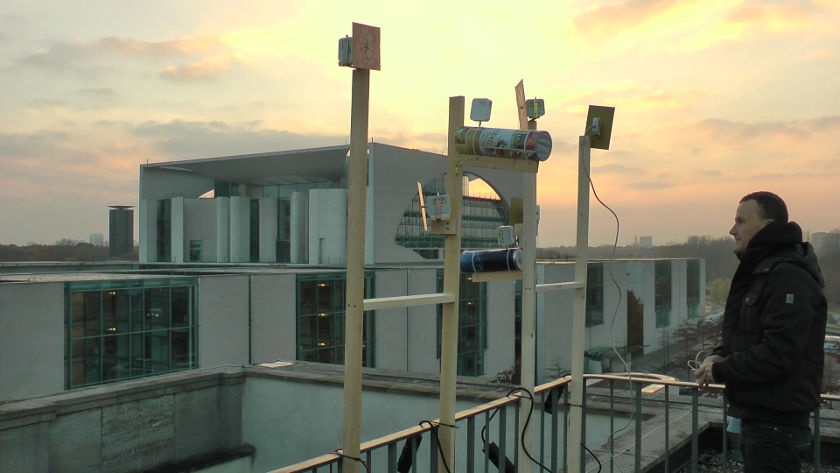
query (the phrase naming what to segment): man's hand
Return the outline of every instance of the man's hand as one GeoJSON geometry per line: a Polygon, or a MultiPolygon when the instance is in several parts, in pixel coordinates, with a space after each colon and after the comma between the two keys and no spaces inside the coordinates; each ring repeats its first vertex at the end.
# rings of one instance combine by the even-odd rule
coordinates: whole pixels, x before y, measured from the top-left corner
{"type": "Polygon", "coordinates": [[[702,364],[697,370],[695,374],[697,380],[701,387],[706,388],[710,384],[715,382],[712,371],[712,365],[716,362],[720,362],[723,358],[718,355],[710,355],[709,357],[705,358],[702,364]]]}

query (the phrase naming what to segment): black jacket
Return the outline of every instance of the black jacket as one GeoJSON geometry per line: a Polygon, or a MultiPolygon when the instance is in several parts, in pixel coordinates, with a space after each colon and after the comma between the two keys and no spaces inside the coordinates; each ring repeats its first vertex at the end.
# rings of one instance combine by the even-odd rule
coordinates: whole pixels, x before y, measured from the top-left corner
{"type": "Polygon", "coordinates": [[[803,420],[818,406],[822,380],[825,329],[827,310],[823,278],[811,246],[802,242],[801,228],[795,223],[771,222],[752,237],[733,277],[725,308],[722,332],[723,344],[713,352],[725,358],[711,367],[715,380],[726,384],[726,393],[733,409],[733,414],[745,419],[782,424],[790,424],[803,420]]]}

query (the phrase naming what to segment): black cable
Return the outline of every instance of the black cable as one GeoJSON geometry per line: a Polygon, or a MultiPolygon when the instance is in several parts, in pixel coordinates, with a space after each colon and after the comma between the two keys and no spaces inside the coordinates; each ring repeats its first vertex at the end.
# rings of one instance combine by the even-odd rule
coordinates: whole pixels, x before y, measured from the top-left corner
{"type": "Polygon", "coordinates": [[[598,469],[597,473],[600,473],[602,466],[597,456],[583,443],[581,443],[581,446],[588,451],[593,458],[594,458],[598,465],[598,469]]]}
{"type": "MultiPolygon", "coordinates": [[[[356,461],[362,464],[365,468],[368,473],[370,473],[370,469],[366,463],[360,458],[347,455],[341,452],[340,453],[338,448],[332,452],[332,453],[339,456],[340,457],[345,458],[356,461]]],[[[332,472],[332,464],[330,464],[330,469],[332,472]]]]}
{"type": "MultiPolygon", "coordinates": [[[[442,462],[447,473],[451,473],[449,466],[447,464],[444,452],[441,445],[439,436],[436,432],[435,437],[436,441],[441,457],[442,462]]],[[[424,423],[428,423],[432,430],[438,431],[439,425],[443,425],[453,428],[457,428],[458,427],[450,424],[437,423],[437,425],[431,421],[423,419],[417,425],[423,426],[424,423]]]]}

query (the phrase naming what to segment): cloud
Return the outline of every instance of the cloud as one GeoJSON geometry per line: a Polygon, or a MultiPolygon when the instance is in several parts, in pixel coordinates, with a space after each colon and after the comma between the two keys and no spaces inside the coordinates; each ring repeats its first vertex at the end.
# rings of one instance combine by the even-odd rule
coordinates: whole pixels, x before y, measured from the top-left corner
{"type": "Polygon", "coordinates": [[[687,50],[700,50],[727,43],[742,43],[772,36],[809,33],[823,29],[816,24],[820,21],[819,7],[815,7],[806,2],[770,3],[750,2],[748,1],[735,6],[705,28],[681,41],[681,46],[687,50]]]}
{"type": "Polygon", "coordinates": [[[678,0],[626,0],[624,1],[615,1],[593,7],[575,17],[574,24],[577,30],[589,36],[593,35],[614,34],[623,30],[639,27],[652,19],[678,5],[678,0]]]}
{"type": "Polygon", "coordinates": [[[803,58],[804,61],[835,61],[840,59],[840,54],[835,50],[827,48],[824,48],[812,51],[805,54],[803,58]]]}
{"type": "Polygon", "coordinates": [[[232,66],[242,62],[237,56],[231,55],[218,57],[201,59],[201,61],[190,64],[166,67],[160,74],[161,78],[172,81],[192,81],[212,79],[224,72],[230,70],[232,66]]]}
{"type": "Polygon", "coordinates": [[[233,125],[218,121],[209,122],[175,120],[165,123],[148,121],[137,126],[130,131],[133,135],[149,139],[164,159],[220,156],[315,147],[343,144],[345,140],[344,136],[328,135],[303,135],[279,130],[259,129],[252,125],[233,125]]]}
{"type": "Polygon", "coordinates": [[[592,167],[593,173],[604,174],[627,175],[635,175],[644,174],[644,171],[638,168],[626,166],[618,164],[609,164],[605,165],[592,167]]]}
{"type": "Polygon", "coordinates": [[[115,90],[111,88],[83,88],[78,91],[79,95],[80,95],[86,98],[101,99],[109,100],[114,98],[118,95],[115,90]]]}
{"type": "Polygon", "coordinates": [[[669,174],[665,173],[657,175],[654,179],[648,180],[632,181],[627,183],[627,186],[634,189],[655,190],[660,190],[670,188],[675,186],[675,183],[669,174]]]}
{"type": "Polygon", "coordinates": [[[11,134],[0,134],[0,158],[43,157],[50,156],[55,150],[58,145],[66,141],[67,135],[63,132],[46,130],[43,130],[31,133],[11,134]]]}
{"type": "Polygon", "coordinates": [[[720,119],[707,119],[698,124],[699,130],[705,130],[722,142],[732,142],[736,140],[762,140],[772,137],[788,138],[796,140],[806,139],[811,133],[808,126],[796,121],[782,122],[760,122],[756,123],[736,122],[720,119]]]}
{"type": "Polygon", "coordinates": [[[186,38],[164,41],[141,41],[127,38],[111,37],[103,38],[95,42],[94,46],[100,50],[111,53],[132,56],[141,56],[162,57],[170,55],[188,55],[201,54],[226,48],[217,36],[200,36],[202,37],[186,38]]]}

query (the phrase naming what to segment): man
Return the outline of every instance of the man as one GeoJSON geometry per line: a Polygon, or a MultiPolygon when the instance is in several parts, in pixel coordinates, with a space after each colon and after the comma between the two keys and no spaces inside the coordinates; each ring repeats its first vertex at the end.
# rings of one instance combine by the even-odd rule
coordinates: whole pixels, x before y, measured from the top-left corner
{"type": "Polygon", "coordinates": [[[723,343],[703,363],[695,374],[700,384],[725,383],[732,414],[741,419],[741,440],[746,472],[800,472],[800,458],[811,446],[810,414],[819,404],[824,356],[823,349],[827,310],[821,273],[811,246],[803,242],[801,228],[789,220],[785,202],[775,194],[763,191],[749,194],[742,198],[736,212],[735,223],[729,233],[735,238],[735,252],[740,261],[732,281],[725,308],[722,332],[723,343]]]}

